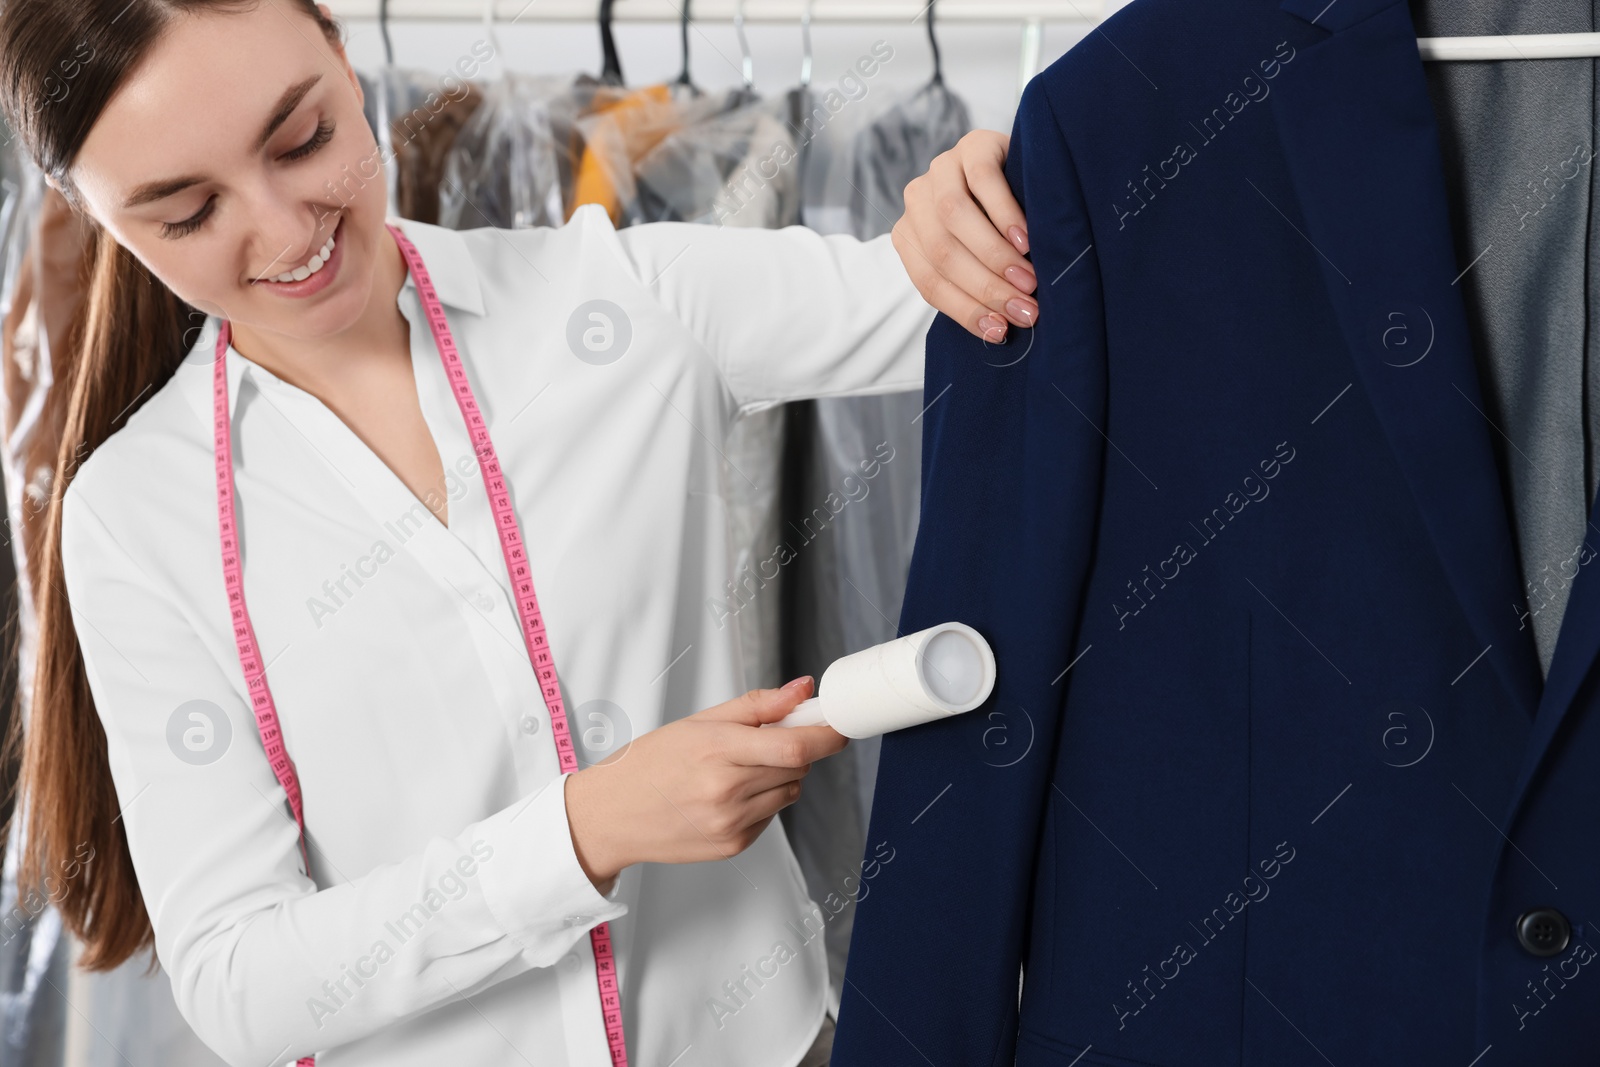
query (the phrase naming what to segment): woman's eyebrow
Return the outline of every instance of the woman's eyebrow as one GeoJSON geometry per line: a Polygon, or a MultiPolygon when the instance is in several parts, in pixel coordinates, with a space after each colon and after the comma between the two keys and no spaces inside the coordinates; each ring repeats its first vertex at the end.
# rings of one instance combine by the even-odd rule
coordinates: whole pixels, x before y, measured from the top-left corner
{"type": "MultiPolygon", "coordinates": [[[[254,150],[259,151],[294,111],[306,94],[320,81],[322,74],[318,73],[290,86],[280,97],[258,136],[254,150]]],[[[186,176],[181,178],[166,179],[145,183],[136,188],[123,204],[124,210],[159,200],[183,190],[204,180],[197,176],[186,176]]]]}

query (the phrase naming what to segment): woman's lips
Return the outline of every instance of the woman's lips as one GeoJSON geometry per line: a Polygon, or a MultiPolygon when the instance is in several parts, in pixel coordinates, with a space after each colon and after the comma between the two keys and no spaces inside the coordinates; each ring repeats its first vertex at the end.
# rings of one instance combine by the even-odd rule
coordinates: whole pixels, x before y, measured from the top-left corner
{"type": "Polygon", "coordinates": [[[344,243],[342,231],[344,220],[342,215],[332,234],[334,246],[328,259],[319,270],[298,281],[280,282],[264,279],[255,280],[252,284],[264,288],[277,295],[295,298],[307,297],[320,291],[332,283],[342,264],[344,243]]]}

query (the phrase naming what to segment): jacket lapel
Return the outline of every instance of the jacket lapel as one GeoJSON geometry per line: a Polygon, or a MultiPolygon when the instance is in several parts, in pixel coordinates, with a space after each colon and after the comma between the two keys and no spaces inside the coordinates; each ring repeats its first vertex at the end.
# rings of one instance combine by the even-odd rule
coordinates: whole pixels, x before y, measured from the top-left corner
{"type": "Polygon", "coordinates": [[[1316,28],[1275,83],[1271,100],[1293,188],[1353,361],[1479,644],[1462,650],[1461,669],[1491,664],[1513,704],[1532,720],[1542,682],[1531,631],[1523,627],[1514,605],[1522,602],[1520,571],[1486,417],[1459,288],[1455,283],[1462,268],[1454,253],[1435,121],[1408,8],[1404,0],[1284,0],[1279,7],[1316,28]],[[1402,321],[1415,341],[1403,349],[1385,348],[1387,330],[1402,321]],[[1433,341],[1425,357],[1415,358],[1426,336],[1433,341]]]}
{"type": "Polygon", "coordinates": [[[1600,497],[1597,497],[1590,514],[1578,572],[1571,585],[1556,647],[1509,811],[1513,816],[1522,803],[1532,778],[1557,730],[1575,702],[1581,686],[1589,676],[1600,647],[1600,579],[1592,573],[1600,567],[1600,497]]]}

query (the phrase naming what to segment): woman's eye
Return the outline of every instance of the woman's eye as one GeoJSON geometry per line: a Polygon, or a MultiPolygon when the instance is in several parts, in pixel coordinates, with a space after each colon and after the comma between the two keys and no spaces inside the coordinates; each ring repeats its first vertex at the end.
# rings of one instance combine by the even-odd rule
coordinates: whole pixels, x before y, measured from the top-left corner
{"type": "Polygon", "coordinates": [[[335,126],[334,121],[325,119],[320,121],[312,136],[305,143],[285,154],[283,158],[289,161],[296,161],[305,158],[319,150],[331,140],[335,126]]]}
{"type": "MultiPolygon", "coordinates": [[[[332,120],[325,119],[320,122],[310,138],[306,142],[286,153],[282,158],[289,161],[296,161],[306,158],[324,147],[332,138],[336,126],[332,120]]],[[[161,223],[161,234],[163,238],[179,238],[193,233],[199,229],[213,209],[215,196],[211,196],[197,213],[189,218],[176,223],[161,223]]]]}
{"type": "Polygon", "coordinates": [[[168,239],[182,237],[192,233],[199,229],[211,212],[215,201],[215,195],[209,197],[200,210],[188,218],[176,223],[162,223],[161,236],[168,239]]]}

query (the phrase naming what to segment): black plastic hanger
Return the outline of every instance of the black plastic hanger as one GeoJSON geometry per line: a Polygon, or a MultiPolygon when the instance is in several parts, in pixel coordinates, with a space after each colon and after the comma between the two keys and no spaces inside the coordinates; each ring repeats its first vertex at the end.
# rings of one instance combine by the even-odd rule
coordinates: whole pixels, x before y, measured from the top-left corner
{"type": "Polygon", "coordinates": [[[680,12],[680,27],[682,62],[682,70],[675,83],[691,90],[694,95],[699,95],[700,91],[693,83],[690,72],[690,58],[689,41],[691,17],[691,0],[682,0],[682,6],[680,12]]]}
{"type": "Polygon", "coordinates": [[[378,24],[384,51],[386,65],[392,66],[394,61],[393,49],[389,29],[389,9],[388,0],[379,0],[378,11],[378,24]]]}
{"type": "Polygon", "coordinates": [[[599,11],[599,26],[604,62],[600,80],[608,85],[623,86],[625,82],[612,29],[614,0],[601,0],[599,11]]]}
{"type": "Polygon", "coordinates": [[[944,86],[944,79],[942,69],[942,56],[935,29],[935,16],[937,4],[937,0],[933,0],[929,5],[927,12],[927,31],[933,58],[934,70],[931,85],[936,86],[944,86]]]}

